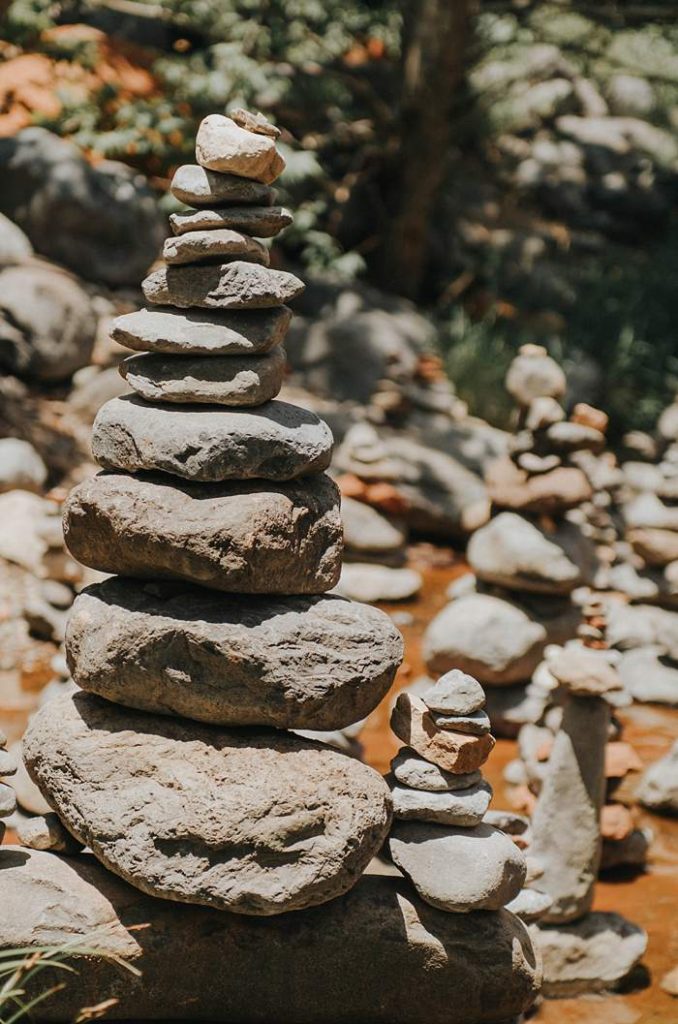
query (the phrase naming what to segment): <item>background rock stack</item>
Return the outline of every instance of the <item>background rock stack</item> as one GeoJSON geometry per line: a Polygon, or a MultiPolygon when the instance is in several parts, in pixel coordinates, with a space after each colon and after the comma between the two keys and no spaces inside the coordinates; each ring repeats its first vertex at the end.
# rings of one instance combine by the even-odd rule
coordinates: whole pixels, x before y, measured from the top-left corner
{"type": "MultiPolygon", "coordinates": [[[[12,815],[16,807],[16,796],[13,788],[4,782],[0,782],[0,844],[5,834],[5,826],[3,819],[12,815]]],[[[0,729],[0,778],[12,777],[16,772],[17,766],[12,754],[7,751],[7,739],[4,733],[0,729]]]]}
{"type": "Polygon", "coordinates": [[[393,760],[391,783],[395,821],[387,846],[395,863],[412,882],[421,898],[439,909],[454,913],[501,909],[517,897],[525,880],[526,866],[522,853],[506,834],[483,821],[492,796],[492,788],[484,781],[480,770],[494,746],[482,688],[474,678],[456,669],[443,676],[419,697],[407,692],[399,694],[391,719],[392,730],[406,743],[393,760]]]}

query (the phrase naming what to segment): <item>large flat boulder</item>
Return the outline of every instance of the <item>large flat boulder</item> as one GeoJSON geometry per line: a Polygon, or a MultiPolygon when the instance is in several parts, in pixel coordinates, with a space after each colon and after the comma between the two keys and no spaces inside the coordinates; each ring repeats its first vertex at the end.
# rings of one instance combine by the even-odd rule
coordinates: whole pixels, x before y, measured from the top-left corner
{"type": "Polygon", "coordinates": [[[143,583],[115,577],[90,587],[77,597],[68,624],[67,652],[73,679],[84,689],[126,706],[223,725],[260,725],[286,728],[332,730],[357,722],[371,712],[388,690],[403,656],[403,640],[388,616],[377,609],[334,597],[236,597],[185,585],[143,583]]]}
{"type": "Polygon", "coordinates": [[[391,820],[391,800],[387,785],[376,771],[339,751],[289,733],[264,730],[230,730],[131,711],[85,693],[55,698],[34,716],[23,740],[24,763],[67,828],[109,869],[151,896],[261,916],[317,905],[344,893],[355,883],[383,842],[391,820]]]}
{"type": "Polygon", "coordinates": [[[201,584],[217,590],[238,593],[284,594],[323,593],[335,587],[340,576],[342,543],[339,494],[335,484],[325,475],[287,484],[233,483],[220,485],[177,483],[161,475],[102,474],[77,486],[70,494],[64,511],[64,532],[68,548],[79,562],[101,571],[145,579],[178,580],[201,584]]]}
{"type": "MultiPolygon", "coordinates": [[[[136,977],[97,957],[78,956],[76,974],[68,976],[68,984],[40,1006],[40,1019],[48,1023],[74,1019],[81,1009],[114,997],[117,1001],[104,1012],[104,1019],[135,1020],[163,1019],[220,1021],[226,1024],[259,1024],[274,1020],[280,1024],[343,1024],[351,1020],[376,1024],[484,1024],[513,1018],[532,1005],[540,985],[540,967],[527,930],[515,916],[506,911],[461,915],[441,913],[417,898],[406,881],[390,877],[364,876],[344,898],[293,914],[258,919],[150,898],[107,872],[90,855],[68,858],[10,847],[0,851],[0,949],[77,942],[87,948],[94,933],[101,952],[124,957],[142,973],[136,977]],[[146,923],[148,927],[130,931],[131,923],[146,923]]],[[[37,991],[45,980],[39,975],[37,991]]]]}

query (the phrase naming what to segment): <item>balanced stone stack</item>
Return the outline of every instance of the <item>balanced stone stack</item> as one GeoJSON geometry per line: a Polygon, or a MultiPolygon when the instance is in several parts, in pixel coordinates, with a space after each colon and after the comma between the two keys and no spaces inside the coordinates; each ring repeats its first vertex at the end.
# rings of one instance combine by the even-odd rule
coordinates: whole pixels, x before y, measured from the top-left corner
{"type": "Polygon", "coordinates": [[[243,111],[205,118],[197,134],[197,165],[178,169],[171,190],[194,209],[171,219],[176,235],[165,244],[166,264],[142,285],[149,307],[115,322],[115,339],[143,353],[122,365],[134,393],[106,403],[94,424],[92,446],[103,473],[73,490],[65,509],[66,542],[78,560],[113,577],[87,588],[75,601],[66,639],[68,662],[79,691],[52,699],[33,719],[23,741],[26,765],[54,813],[22,833],[29,849],[0,855],[0,949],[67,942],[74,955],[96,934],[100,955],[79,960],[77,977],[40,1009],[42,1020],[71,1020],[82,1006],[103,1002],[108,1017],[126,1020],[175,1017],[234,1022],[411,1021],[422,1007],[415,971],[429,994],[422,1011],[431,1024],[474,1024],[515,1017],[533,1003],[540,979],[528,933],[510,914],[470,929],[425,905],[391,878],[360,877],[388,834],[393,809],[389,788],[377,772],[349,756],[290,730],[338,730],[369,714],[387,691],[402,659],[402,639],[386,614],[328,593],[339,579],[342,545],[339,493],[325,471],[333,443],[328,427],[316,416],[276,399],[285,361],[280,347],[291,316],[286,305],[303,287],[290,273],[269,269],[267,250],[255,237],[271,237],[290,220],[269,185],[282,168],[273,125],[243,111]],[[131,959],[141,976],[123,983],[105,956],[131,959]]]}
{"type": "Polygon", "coordinates": [[[433,906],[453,914],[479,910],[498,911],[519,896],[526,876],[525,858],[512,840],[501,831],[483,821],[493,793],[480,770],[494,746],[482,688],[474,678],[456,669],[444,675],[419,697],[407,692],[399,694],[391,719],[392,729],[405,744],[393,760],[390,780],[395,820],[388,845],[393,861],[412,882],[420,897],[433,906]]]}

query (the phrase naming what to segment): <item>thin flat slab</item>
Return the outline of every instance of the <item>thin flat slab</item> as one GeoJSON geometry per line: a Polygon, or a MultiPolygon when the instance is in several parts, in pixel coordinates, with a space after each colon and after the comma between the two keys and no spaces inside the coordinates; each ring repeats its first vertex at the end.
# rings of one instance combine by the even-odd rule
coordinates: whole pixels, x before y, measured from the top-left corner
{"type": "Polygon", "coordinates": [[[228,258],[245,260],[267,266],[270,260],[269,251],[263,244],[240,232],[228,229],[196,230],[179,236],[167,238],[164,244],[162,254],[165,262],[171,265],[178,265],[207,262],[226,262],[228,258]]]}
{"type": "Polygon", "coordinates": [[[273,237],[292,223],[293,217],[290,211],[281,206],[235,206],[213,209],[202,209],[187,213],[179,213],[171,214],[169,219],[171,228],[175,235],[201,230],[215,230],[227,228],[261,238],[273,237]]]}
{"type": "Polygon", "coordinates": [[[333,440],[329,427],[313,413],[285,402],[273,401],[252,410],[219,409],[190,406],[175,408],[160,404],[150,404],[135,396],[126,395],[106,402],[97,413],[92,432],[92,454],[104,469],[127,471],[160,471],[195,482],[259,479],[283,481],[319,473],[329,466],[333,440]]]}
{"type": "Polygon", "coordinates": [[[177,715],[218,725],[253,725],[295,729],[335,730],[366,718],[386,693],[404,656],[402,637],[387,615],[377,609],[334,597],[236,597],[182,584],[139,583],[135,580],[113,578],[89,587],[76,598],[68,623],[67,648],[70,669],[77,685],[116,703],[156,713],[177,715]]]}
{"type": "Polygon", "coordinates": [[[492,798],[492,788],[487,782],[481,781],[476,785],[458,790],[443,792],[421,791],[401,785],[391,785],[394,815],[398,820],[412,820],[459,827],[473,827],[480,824],[492,798]]]}
{"type": "Polygon", "coordinates": [[[427,760],[432,762],[448,772],[466,774],[477,770],[487,759],[495,744],[494,738],[489,734],[478,736],[441,729],[434,724],[431,713],[421,699],[407,692],[400,692],[391,716],[391,727],[396,736],[427,760]]]}
{"type": "Polygon", "coordinates": [[[259,406],[276,397],[284,380],[286,361],[285,351],[278,346],[268,354],[260,356],[216,356],[211,358],[154,354],[133,356],[119,363],[119,371],[130,387],[146,401],[176,404],[213,404],[231,407],[259,406]]]}
{"type": "Polygon", "coordinates": [[[391,821],[391,802],[387,785],[375,770],[348,755],[284,731],[231,730],[131,711],[84,692],[54,698],[34,715],[22,742],[26,767],[64,824],[106,867],[148,895],[263,917],[323,903],[350,890],[381,846],[391,821]]]}
{"type": "Polygon", "coordinates": [[[261,309],[282,305],[292,300],[303,292],[305,286],[301,280],[292,274],[236,259],[231,263],[199,266],[163,267],[153,272],[142,283],[142,290],[147,301],[155,305],[168,305],[180,308],[198,307],[216,309],[261,309]]]}
{"type": "Polygon", "coordinates": [[[230,593],[283,594],[310,594],[327,592],[336,584],[340,572],[342,545],[339,491],[327,475],[285,485],[240,483],[209,485],[180,483],[159,475],[102,474],[72,490],[65,505],[64,532],[67,544],[75,559],[99,571],[141,578],[187,581],[230,593]]]}
{"type": "Polygon", "coordinates": [[[171,309],[142,309],[116,318],[111,325],[111,337],[118,343],[135,351],[171,354],[198,355],[246,355],[263,354],[283,342],[293,314],[288,307],[283,306],[265,310],[212,313],[205,311],[179,311],[171,309]]]}
{"type": "Polygon", "coordinates": [[[277,191],[268,185],[228,174],[222,174],[208,170],[198,165],[186,164],[176,170],[169,189],[176,198],[190,206],[253,205],[272,206],[277,191]]]}

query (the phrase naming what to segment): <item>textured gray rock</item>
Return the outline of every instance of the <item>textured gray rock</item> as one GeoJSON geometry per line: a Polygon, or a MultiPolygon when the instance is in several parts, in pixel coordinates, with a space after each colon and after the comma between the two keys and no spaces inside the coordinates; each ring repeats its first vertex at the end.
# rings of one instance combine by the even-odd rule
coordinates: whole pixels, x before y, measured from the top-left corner
{"type": "Polygon", "coordinates": [[[149,895],[255,915],[268,915],[320,904],[350,890],[380,847],[391,821],[391,802],[387,786],[375,770],[328,747],[282,732],[247,730],[231,731],[129,711],[87,693],[56,698],[34,716],[24,737],[24,756],[28,769],[70,832],[88,847],[105,866],[149,895]]]}
{"type": "Polygon", "coordinates": [[[260,405],[276,397],[282,385],[286,362],[284,349],[278,347],[261,356],[215,356],[211,358],[155,354],[132,356],[122,362],[119,367],[121,375],[140,396],[149,402],[214,404],[234,407],[260,405]]]}
{"type": "Polygon", "coordinates": [[[230,229],[258,237],[273,237],[292,223],[293,217],[289,210],[279,206],[235,206],[212,210],[202,209],[186,213],[177,213],[170,215],[170,226],[175,235],[182,235],[188,232],[210,230],[230,229]]]}
{"type": "Polygon", "coordinates": [[[457,669],[453,669],[443,675],[431,686],[421,694],[423,701],[431,711],[444,715],[468,715],[480,710],[485,704],[485,694],[481,686],[472,676],[457,669]]]}
{"type": "Polygon", "coordinates": [[[128,471],[160,471],[195,482],[258,479],[284,481],[321,472],[329,465],[333,439],[329,427],[313,413],[284,402],[272,401],[256,409],[173,408],[160,404],[152,405],[135,396],[121,396],[106,403],[97,414],[92,431],[92,454],[104,469],[128,471]]]}
{"type": "MultiPolygon", "coordinates": [[[[9,847],[3,850],[0,877],[0,948],[67,944],[91,947],[94,934],[101,952],[125,958],[141,972],[135,977],[100,957],[78,956],[68,984],[41,1005],[40,1018],[49,1024],[75,1019],[82,1008],[115,998],[105,1017],[123,1020],[174,1018],[219,1021],[228,1024],[255,1024],[272,1019],[280,1024],[319,1024],[346,1019],[382,1024],[408,1024],[424,1018],[430,1024],[494,1024],[498,1018],[510,1020],[533,1004],[540,984],[540,968],[527,931],[519,920],[505,911],[467,916],[440,913],[418,899],[407,882],[391,877],[365,877],[341,899],[287,916],[254,919],[147,897],[113,876],[88,855],[70,859],[9,847]],[[149,927],[131,931],[130,921],[147,923],[149,927]],[[214,971],[215,963],[227,964],[229,969],[214,971]]],[[[44,975],[37,980],[36,992],[44,990],[44,975]]]]}
{"type": "Polygon", "coordinates": [[[433,712],[431,717],[435,725],[439,728],[445,730],[447,729],[474,735],[483,735],[489,732],[491,727],[490,718],[484,710],[479,710],[466,715],[442,715],[437,712],[433,712]]]}
{"type": "Polygon", "coordinates": [[[240,260],[235,260],[231,263],[197,266],[164,267],[155,271],[142,282],[142,290],[147,301],[156,305],[169,305],[181,308],[197,307],[228,310],[237,309],[261,309],[282,305],[292,300],[302,293],[304,286],[300,279],[288,272],[276,270],[240,260]]]}
{"type": "Polygon", "coordinates": [[[548,997],[565,997],[598,991],[614,990],[641,959],[647,947],[647,934],[640,928],[616,913],[594,912],[585,915],[580,921],[558,925],[535,925],[529,929],[541,953],[543,964],[543,994],[548,997]]]}
{"type": "Polygon", "coordinates": [[[391,762],[391,767],[396,779],[405,786],[428,792],[442,792],[461,789],[474,786],[482,780],[481,771],[475,771],[465,774],[457,774],[445,771],[437,765],[425,760],[409,748],[403,746],[391,762]]]}
{"type": "Polygon", "coordinates": [[[164,477],[103,474],[74,488],[65,506],[64,533],[72,556],[94,569],[147,579],[183,580],[234,593],[322,593],[335,586],[339,578],[342,543],[338,488],[323,474],[301,483],[279,485],[246,484],[200,485],[169,483],[164,477]]]}
{"type": "Polygon", "coordinates": [[[423,757],[450,772],[464,774],[475,771],[485,762],[496,743],[491,735],[475,736],[450,730],[439,729],[434,723],[431,714],[422,700],[412,693],[402,691],[398,696],[391,715],[390,725],[397,737],[423,757]]]}
{"type": "Polygon", "coordinates": [[[176,170],[169,189],[177,199],[191,206],[248,205],[254,204],[264,206],[271,206],[275,196],[275,190],[264,184],[233,175],[216,173],[197,165],[182,165],[176,170]]]}
{"type": "Polygon", "coordinates": [[[218,229],[214,230],[196,230],[179,236],[166,238],[163,248],[163,258],[168,265],[178,265],[207,262],[227,262],[230,258],[243,260],[268,266],[270,258],[268,249],[261,243],[246,235],[231,229],[218,229]]]}
{"type": "Polygon", "coordinates": [[[223,312],[218,313],[156,309],[142,309],[116,318],[111,325],[111,337],[119,344],[138,351],[182,355],[234,355],[256,355],[265,353],[284,340],[292,315],[291,310],[284,306],[268,310],[223,312]]]}
{"type": "Polygon", "coordinates": [[[204,118],[199,126],[196,138],[196,159],[201,166],[213,171],[232,174],[269,184],[277,178],[285,167],[285,161],[276,149],[275,137],[239,126],[232,118],[217,113],[204,118]]]}
{"type": "Polygon", "coordinates": [[[547,533],[522,516],[504,511],[471,537],[467,553],[470,566],[480,580],[517,590],[556,594],[565,594],[592,579],[596,565],[594,546],[573,523],[561,522],[555,530],[547,533]]]}
{"type": "Polygon", "coordinates": [[[517,896],[523,885],[526,873],[525,858],[509,837],[491,826],[480,824],[473,828],[454,828],[414,822],[395,822],[388,841],[389,850],[395,863],[412,882],[421,898],[439,909],[455,913],[463,913],[476,910],[498,910],[517,896]]]}
{"type": "Polygon", "coordinates": [[[0,818],[9,817],[16,809],[17,802],[14,788],[7,784],[0,782],[0,818]]]}
{"type": "Polygon", "coordinates": [[[394,816],[401,820],[413,820],[451,826],[466,827],[473,827],[480,824],[492,798],[492,788],[487,782],[481,781],[476,785],[458,790],[443,792],[422,791],[397,784],[391,786],[394,816]]]}
{"type": "Polygon", "coordinates": [[[227,596],[192,586],[144,584],[116,577],[88,588],[76,598],[69,622],[67,648],[70,669],[78,686],[126,706],[223,725],[252,725],[329,730],[345,727],[365,717],[386,693],[403,656],[403,640],[388,616],[376,609],[330,596],[317,598],[227,596]]]}
{"type": "Polygon", "coordinates": [[[642,804],[652,810],[662,814],[678,815],[678,741],[676,741],[668,754],[658,760],[647,769],[642,778],[636,794],[642,804]]]}

